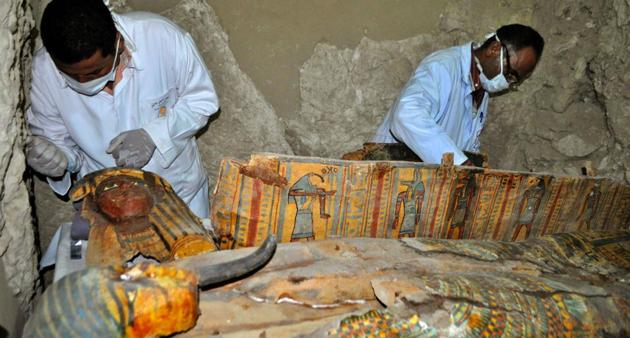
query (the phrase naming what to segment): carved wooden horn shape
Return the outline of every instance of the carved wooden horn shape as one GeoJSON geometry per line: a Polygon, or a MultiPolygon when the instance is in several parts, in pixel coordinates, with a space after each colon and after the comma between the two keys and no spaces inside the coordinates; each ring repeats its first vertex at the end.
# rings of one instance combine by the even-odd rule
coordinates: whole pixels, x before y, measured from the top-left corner
{"type": "Polygon", "coordinates": [[[199,285],[201,288],[225,282],[248,274],[264,266],[271,258],[276,250],[277,244],[275,235],[269,235],[261,246],[253,253],[247,256],[231,261],[192,268],[197,274],[199,281],[199,285]]]}

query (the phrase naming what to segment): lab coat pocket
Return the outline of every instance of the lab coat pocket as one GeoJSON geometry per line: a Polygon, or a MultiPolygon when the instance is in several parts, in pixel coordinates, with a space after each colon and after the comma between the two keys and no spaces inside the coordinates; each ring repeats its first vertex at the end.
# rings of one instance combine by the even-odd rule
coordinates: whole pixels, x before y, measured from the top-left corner
{"type": "Polygon", "coordinates": [[[145,119],[144,123],[148,123],[158,118],[165,118],[171,111],[174,107],[177,101],[178,97],[177,90],[173,88],[169,90],[164,94],[157,97],[157,98],[146,100],[144,104],[146,110],[148,114],[145,114],[145,119]]]}

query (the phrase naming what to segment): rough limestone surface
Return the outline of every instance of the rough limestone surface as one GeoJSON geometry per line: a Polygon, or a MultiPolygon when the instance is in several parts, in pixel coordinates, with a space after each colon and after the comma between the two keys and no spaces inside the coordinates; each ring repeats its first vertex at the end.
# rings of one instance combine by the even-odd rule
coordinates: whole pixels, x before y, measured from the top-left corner
{"type": "Polygon", "coordinates": [[[31,31],[33,27],[33,20],[28,0],[5,0],[0,2],[0,75],[0,119],[2,127],[0,131],[0,257],[3,262],[8,284],[10,288],[17,297],[24,311],[29,311],[37,285],[37,259],[28,190],[23,180],[25,169],[25,160],[23,152],[25,137],[24,108],[26,103],[24,84],[30,67],[31,53],[31,31]]]}
{"type": "Polygon", "coordinates": [[[492,168],[540,171],[577,175],[586,161],[592,162],[599,175],[630,180],[630,110],[629,105],[630,67],[627,63],[630,11],[628,1],[527,1],[516,3],[503,1],[492,11],[482,11],[479,1],[456,1],[449,4],[435,33],[422,35],[401,41],[374,41],[364,38],[355,49],[344,49],[322,43],[316,47],[312,57],[302,65],[300,83],[302,104],[299,112],[287,122],[287,136],[297,155],[338,157],[345,152],[359,148],[362,142],[369,141],[394,100],[421,59],[432,51],[449,46],[481,39],[484,34],[505,23],[518,22],[534,26],[547,40],[543,58],[534,74],[515,92],[492,98],[486,127],[482,135],[482,150],[489,154],[492,168]]]}

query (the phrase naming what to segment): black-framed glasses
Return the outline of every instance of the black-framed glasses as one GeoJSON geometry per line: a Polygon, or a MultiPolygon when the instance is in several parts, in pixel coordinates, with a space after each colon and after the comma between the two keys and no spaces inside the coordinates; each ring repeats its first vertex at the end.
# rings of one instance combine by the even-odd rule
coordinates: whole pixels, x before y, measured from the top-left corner
{"type": "MultiPolygon", "coordinates": [[[[509,83],[510,87],[514,88],[518,86],[521,82],[521,78],[519,74],[515,70],[511,68],[510,57],[509,52],[507,46],[503,43],[501,43],[502,47],[505,51],[506,58],[507,64],[505,76],[507,82],[509,83]]],[[[503,61],[502,59],[501,62],[503,61]]]]}

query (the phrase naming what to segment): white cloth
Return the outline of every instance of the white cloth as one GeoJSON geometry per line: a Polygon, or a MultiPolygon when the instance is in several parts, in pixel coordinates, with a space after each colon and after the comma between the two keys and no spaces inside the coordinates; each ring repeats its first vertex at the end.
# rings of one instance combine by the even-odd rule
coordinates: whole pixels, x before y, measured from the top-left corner
{"type": "Polygon", "coordinates": [[[478,109],[474,109],[472,98],[473,87],[470,73],[471,65],[471,42],[435,52],[421,62],[395,102],[376,133],[373,142],[390,143],[403,142],[427,163],[440,163],[443,153],[450,152],[454,153],[454,163],[460,164],[468,160],[463,151],[479,152],[479,137],[484,125],[488,103],[488,96],[486,92],[478,109]]]}
{"type": "Polygon", "coordinates": [[[64,223],[58,227],[49,243],[47,248],[42,257],[39,263],[39,270],[42,270],[47,267],[54,265],[56,261],[57,257],[57,253],[60,241],[62,229],[63,225],[66,224],[71,225],[71,223],[64,223]]]}
{"type": "Polygon", "coordinates": [[[60,147],[68,157],[68,170],[62,180],[54,181],[49,178],[49,182],[54,191],[62,195],[66,194],[71,184],[69,172],[78,172],[80,177],[97,170],[115,166],[115,159],[105,151],[111,140],[122,132],[142,127],[149,133],[157,148],[150,161],[143,169],[158,174],[170,182],[179,196],[188,204],[194,199],[196,207],[190,209],[201,217],[207,217],[208,202],[207,176],[201,161],[195,138],[196,132],[206,124],[209,116],[218,111],[218,100],[210,75],[189,34],[167,19],[151,13],[133,12],[122,15],[112,14],[118,30],[122,35],[131,54],[131,59],[112,95],[103,91],[91,97],[79,94],[67,86],[45,48],[38,50],[33,61],[33,81],[31,89],[31,106],[26,114],[32,133],[46,138],[60,147]]]}

